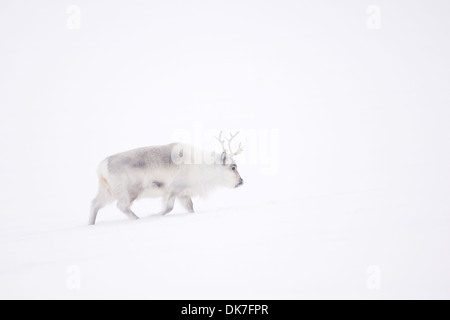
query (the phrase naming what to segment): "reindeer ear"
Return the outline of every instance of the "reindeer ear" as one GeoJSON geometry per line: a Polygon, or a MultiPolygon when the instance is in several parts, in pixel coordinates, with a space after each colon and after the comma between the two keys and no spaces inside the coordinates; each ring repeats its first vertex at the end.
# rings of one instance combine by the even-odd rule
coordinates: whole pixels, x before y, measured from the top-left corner
{"type": "Polygon", "coordinates": [[[226,158],[227,156],[225,152],[223,152],[221,156],[221,159],[222,165],[225,165],[226,161],[226,158]]]}

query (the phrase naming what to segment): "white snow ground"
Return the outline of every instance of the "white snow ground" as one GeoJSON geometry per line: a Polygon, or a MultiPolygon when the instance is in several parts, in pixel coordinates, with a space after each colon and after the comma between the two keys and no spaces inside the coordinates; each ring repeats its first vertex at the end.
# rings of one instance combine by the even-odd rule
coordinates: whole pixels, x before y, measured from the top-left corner
{"type": "Polygon", "coordinates": [[[0,151],[0,299],[29,298],[274,299],[325,298],[450,298],[450,149],[450,61],[448,1],[269,1],[96,1],[2,1],[0,5],[0,151]],[[237,160],[246,185],[236,190],[219,190],[206,199],[194,199],[197,214],[186,214],[178,205],[169,217],[153,215],[160,209],[158,200],[142,200],[133,207],[142,220],[129,222],[113,205],[100,212],[98,226],[86,226],[90,203],[96,191],[96,166],[105,156],[136,147],[167,143],[178,137],[207,145],[220,128],[241,130],[246,152],[237,160]],[[369,30],[366,24],[370,4],[380,7],[381,30],[369,30]],[[81,29],[72,31],[66,27],[70,4],[81,9],[81,29]]]}

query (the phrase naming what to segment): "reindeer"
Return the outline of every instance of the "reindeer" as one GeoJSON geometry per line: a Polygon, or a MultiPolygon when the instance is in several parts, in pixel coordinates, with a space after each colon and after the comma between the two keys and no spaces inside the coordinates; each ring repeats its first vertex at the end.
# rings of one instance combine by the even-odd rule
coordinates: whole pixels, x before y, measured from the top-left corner
{"type": "Polygon", "coordinates": [[[131,219],[139,219],[131,209],[133,202],[140,198],[152,198],[163,197],[165,206],[160,214],[165,215],[172,212],[176,198],[188,212],[194,213],[192,197],[206,195],[218,186],[236,188],[243,185],[243,180],[238,172],[234,157],[240,154],[243,150],[240,142],[237,152],[232,151],[231,142],[239,132],[234,135],[230,133],[230,138],[226,138],[228,143],[228,152],[225,148],[225,142],[220,131],[220,136],[215,138],[221,143],[222,153],[206,152],[196,149],[189,145],[177,143],[159,146],[153,146],[133,150],[111,156],[102,161],[98,168],[98,178],[99,182],[98,193],[92,203],[89,224],[94,225],[97,217],[98,211],[112,202],[117,201],[117,207],[131,219]]]}

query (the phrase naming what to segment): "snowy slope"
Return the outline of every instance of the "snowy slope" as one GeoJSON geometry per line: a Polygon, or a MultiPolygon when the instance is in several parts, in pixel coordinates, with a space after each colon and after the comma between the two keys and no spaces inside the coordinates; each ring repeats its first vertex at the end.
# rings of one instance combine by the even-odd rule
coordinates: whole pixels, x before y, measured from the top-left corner
{"type": "Polygon", "coordinates": [[[162,3],[135,0],[131,2],[47,1],[0,4],[0,178],[0,298],[148,298],[153,299],[450,298],[450,196],[450,107],[450,55],[448,10],[450,5],[447,1],[301,1],[166,1],[162,3]],[[211,147],[219,130],[240,130],[245,153],[237,159],[245,185],[237,190],[219,190],[206,199],[193,199],[197,214],[187,214],[177,204],[173,213],[165,217],[158,216],[160,201],[143,199],[132,207],[142,220],[130,221],[112,205],[99,213],[99,225],[87,227],[90,202],[96,191],[96,165],[108,155],[134,148],[180,140],[211,147]],[[370,30],[367,26],[369,4],[381,8],[381,30],[370,30]],[[81,9],[81,29],[67,28],[70,4],[81,9]]]}
{"type": "Polygon", "coordinates": [[[394,203],[377,204],[374,199],[385,200],[382,194],[369,192],[305,198],[284,203],[277,201],[234,208],[204,209],[193,215],[179,213],[165,217],[150,215],[136,223],[119,220],[101,223],[95,228],[77,225],[28,233],[2,240],[1,298],[180,298],[206,299],[327,298],[437,298],[448,297],[448,280],[445,273],[448,263],[445,253],[450,248],[447,240],[448,222],[445,216],[419,219],[411,217],[413,209],[394,203]],[[367,289],[367,267],[374,264],[382,268],[381,289],[372,291],[367,289]],[[69,267],[76,265],[80,272],[80,290],[69,290],[67,283],[71,276],[69,267]]]}

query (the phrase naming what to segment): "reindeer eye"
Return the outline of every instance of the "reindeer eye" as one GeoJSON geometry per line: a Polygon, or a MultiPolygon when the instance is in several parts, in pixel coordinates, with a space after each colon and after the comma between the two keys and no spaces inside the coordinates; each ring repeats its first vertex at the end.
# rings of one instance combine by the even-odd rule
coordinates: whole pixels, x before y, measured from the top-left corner
{"type": "Polygon", "coordinates": [[[234,172],[237,168],[237,166],[236,165],[232,165],[231,168],[234,172]]]}

